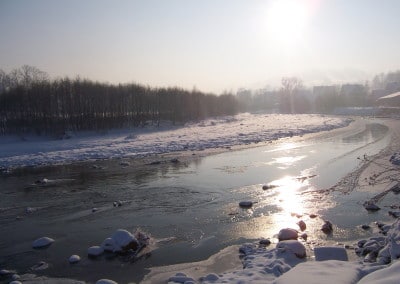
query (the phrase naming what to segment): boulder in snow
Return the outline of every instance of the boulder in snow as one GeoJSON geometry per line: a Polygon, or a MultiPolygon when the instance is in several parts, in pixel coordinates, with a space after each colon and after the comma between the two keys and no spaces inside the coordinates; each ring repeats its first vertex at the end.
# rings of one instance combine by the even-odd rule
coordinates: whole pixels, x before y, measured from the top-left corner
{"type": "Polygon", "coordinates": [[[298,232],[296,230],[289,228],[284,228],[286,229],[281,229],[278,234],[278,237],[279,241],[292,240],[297,240],[298,238],[298,232]]]}

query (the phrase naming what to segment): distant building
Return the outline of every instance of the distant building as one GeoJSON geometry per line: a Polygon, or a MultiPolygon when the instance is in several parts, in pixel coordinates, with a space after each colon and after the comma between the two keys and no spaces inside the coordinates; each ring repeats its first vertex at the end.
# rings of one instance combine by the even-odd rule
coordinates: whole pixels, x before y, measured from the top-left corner
{"type": "Polygon", "coordinates": [[[400,82],[391,82],[386,84],[385,89],[388,93],[388,94],[392,94],[396,92],[399,92],[400,90],[400,82]]]}
{"type": "Polygon", "coordinates": [[[379,106],[390,107],[400,107],[400,92],[397,92],[380,98],[376,101],[379,106]]]}
{"type": "Polygon", "coordinates": [[[365,91],[365,86],[361,84],[343,84],[341,87],[340,94],[341,96],[345,96],[347,97],[360,95],[365,94],[366,90],[365,91]]]}
{"type": "Polygon", "coordinates": [[[335,86],[314,86],[313,89],[313,94],[314,98],[318,96],[336,95],[337,93],[337,87],[335,86]]]}
{"type": "Polygon", "coordinates": [[[371,101],[375,101],[380,98],[392,93],[387,90],[383,89],[374,89],[374,91],[373,89],[369,95],[370,102],[371,101]]]}

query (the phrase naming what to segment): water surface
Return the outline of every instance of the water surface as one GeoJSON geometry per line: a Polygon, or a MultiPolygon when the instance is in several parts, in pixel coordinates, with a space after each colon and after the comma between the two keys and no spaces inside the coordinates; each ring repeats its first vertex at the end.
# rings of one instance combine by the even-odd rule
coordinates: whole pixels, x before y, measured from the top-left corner
{"type": "Polygon", "coordinates": [[[122,283],[141,280],[149,267],[204,260],[227,246],[255,240],[263,237],[272,239],[282,227],[295,226],[300,217],[306,222],[310,245],[333,242],[349,242],[371,234],[356,227],[380,219],[388,219],[383,213],[367,214],[360,204],[369,197],[367,193],[355,192],[345,196],[339,193],[323,194],[304,194],[307,192],[331,187],[360,164],[359,156],[376,154],[389,143],[390,135],[387,127],[376,121],[366,121],[356,132],[346,132],[328,138],[308,139],[299,142],[293,139],[286,139],[269,145],[194,159],[189,163],[164,163],[153,165],[144,165],[138,168],[131,166],[123,167],[117,161],[22,169],[10,175],[1,177],[0,203],[1,211],[0,224],[3,232],[0,237],[0,267],[15,269],[22,274],[39,261],[44,260],[50,263],[50,268],[38,273],[51,276],[72,278],[93,282],[101,278],[110,278],[122,283]],[[88,246],[99,245],[119,227],[132,231],[138,228],[152,235],[155,240],[163,240],[153,245],[154,249],[145,257],[134,263],[102,257],[96,260],[86,259],[86,253],[88,246]],[[31,242],[42,235],[52,237],[57,241],[46,250],[31,250],[31,242]],[[332,236],[325,236],[319,229],[324,219],[330,219],[336,228],[332,236]],[[73,254],[79,254],[84,258],[78,265],[68,265],[67,258],[73,254]],[[244,200],[255,202],[251,209],[242,209],[237,204],[244,200]],[[44,178],[54,181],[42,186],[33,185],[34,181],[44,178]],[[113,201],[122,200],[122,207],[113,207],[113,201]],[[320,218],[310,219],[309,213],[317,213],[320,218]],[[267,190],[261,188],[267,184],[276,186],[267,190]]]}

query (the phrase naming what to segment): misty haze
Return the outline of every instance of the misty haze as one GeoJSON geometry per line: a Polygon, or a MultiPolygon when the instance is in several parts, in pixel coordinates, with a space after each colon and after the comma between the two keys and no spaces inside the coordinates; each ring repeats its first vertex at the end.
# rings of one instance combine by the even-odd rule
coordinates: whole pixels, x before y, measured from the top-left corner
{"type": "Polygon", "coordinates": [[[400,59],[398,34],[400,1],[288,0],[242,1],[119,0],[115,1],[1,0],[0,5],[0,176],[0,283],[89,283],[104,284],[129,283],[398,283],[400,278],[400,59]]]}

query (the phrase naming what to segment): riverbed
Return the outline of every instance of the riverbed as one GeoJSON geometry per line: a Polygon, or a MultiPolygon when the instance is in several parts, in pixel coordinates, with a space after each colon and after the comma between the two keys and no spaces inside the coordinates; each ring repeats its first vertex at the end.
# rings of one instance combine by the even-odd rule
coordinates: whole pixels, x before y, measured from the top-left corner
{"type": "MultiPolygon", "coordinates": [[[[43,260],[50,264],[49,268],[33,273],[55,277],[63,277],[93,282],[101,278],[109,278],[121,283],[140,282],[151,267],[199,261],[206,259],[227,247],[269,237],[274,243],[278,230],[285,227],[295,227],[298,220],[302,218],[307,224],[308,246],[330,243],[350,243],[373,232],[360,229],[360,225],[390,218],[383,213],[368,214],[361,205],[371,195],[367,192],[355,191],[345,194],[339,191],[322,191],[331,188],[346,175],[359,167],[364,158],[375,155],[390,144],[391,132],[381,121],[373,119],[358,119],[353,126],[333,134],[317,135],[303,139],[289,138],[260,146],[237,150],[226,150],[214,155],[201,156],[198,152],[185,159],[162,158],[146,163],[137,163],[118,160],[82,163],[59,166],[23,168],[1,177],[1,211],[0,224],[4,233],[0,235],[0,267],[14,269],[21,274],[33,271],[31,267],[43,260]],[[152,244],[143,257],[132,263],[118,258],[101,257],[94,260],[86,257],[88,247],[98,245],[120,227],[134,232],[138,228],[152,236],[152,244]],[[57,241],[46,250],[35,250],[31,248],[32,241],[41,236],[49,236],[57,241]],[[319,230],[323,220],[330,220],[334,225],[334,234],[327,236],[319,230]],[[77,264],[71,266],[67,260],[71,254],[79,254],[83,260],[77,264]],[[251,201],[254,205],[248,209],[238,207],[239,201],[251,201]],[[317,214],[318,218],[311,218],[309,214],[317,214]],[[47,183],[36,183],[45,178],[47,183]]],[[[389,196],[382,203],[390,205],[398,196],[389,196]]]]}

